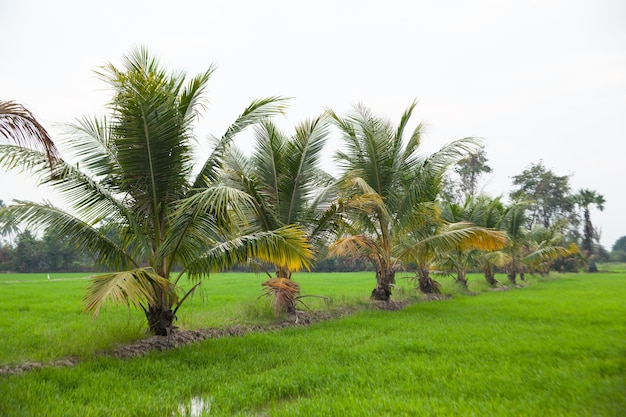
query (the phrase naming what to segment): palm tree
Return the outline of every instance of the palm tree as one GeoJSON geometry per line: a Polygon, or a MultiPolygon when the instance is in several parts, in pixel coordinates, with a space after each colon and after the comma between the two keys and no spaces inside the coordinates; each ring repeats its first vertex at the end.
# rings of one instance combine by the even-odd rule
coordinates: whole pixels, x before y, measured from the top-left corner
{"type": "MultiPolygon", "coordinates": [[[[226,173],[234,186],[249,195],[255,208],[253,218],[249,220],[254,229],[264,231],[272,231],[291,224],[296,224],[307,231],[307,237],[310,242],[316,237],[315,233],[321,230],[316,226],[321,215],[324,211],[320,205],[328,202],[319,199],[333,178],[320,168],[321,151],[326,141],[328,132],[328,124],[324,117],[299,123],[293,135],[289,136],[280,131],[273,122],[266,120],[255,127],[256,146],[250,156],[231,146],[226,157],[226,173]]],[[[275,264],[276,277],[290,279],[292,271],[284,265],[275,264]]]]}
{"type": "Polygon", "coordinates": [[[590,217],[590,208],[593,204],[601,211],[603,212],[605,200],[603,196],[592,190],[586,189],[581,189],[574,197],[574,202],[583,210],[584,220],[584,225],[582,247],[583,252],[589,259],[589,272],[597,272],[598,270],[592,255],[593,251],[593,243],[595,236],[595,232],[590,217]]]}
{"type": "Polygon", "coordinates": [[[559,233],[560,225],[556,225],[548,229],[541,226],[537,226],[526,235],[526,240],[524,257],[522,261],[526,267],[531,272],[537,272],[543,276],[547,276],[552,268],[556,259],[563,258],[579,253],[579,248],[575,243],[571,243],[568,247],[563,246],[565,243],[562,235],[559,233]]]}
{"type": "Polygon", "coordinates": [[[438,265],[455,270],[457,283],[467,290],[467,283],[466,274],[468,269],[482,264],[488,282],[493,285],[494,280],[492,264],[485,260],[494,259],[493,255],[487,258],[487,254],[503,248],[509,243],[504,231],[496,230],[499,222],[499,199],[493,200],[486,195],[473,196],[468,194],[463,205],[448,201],[442,202],[442,219],[450,223],[467,222],[476,226],[482,235],[482,240],[492,240],[488,250],[480,250],[480,245],[473,246],[463,242],[452,249],[440,254],[438,265]]]}
{"type": "Polygon", "coordinates": [[[219,139],[212,154],[198,167],[193,158],[192,145],[195,139],[192,129],[203,106],[203,92],[214,68],[189,79],[182,73],[168,74],[145,49],[138,49],[125,56],[121,70],[108,63],[97,74],[113,88],[114,96],[109,105],[111,118],[81,119],[75,125],[70,149],[72,161],[59,158],[50,174],[46,175],[42,153],[19,146],[2,145],[0,164],[8,168],[24,168],[38,174],[66,198],[70,210],[44,204],[22,201],[1,210],[0,221],[17,223],[22,222],[53,228],[71,237],[76,245],[98,256],[101,263],[116,271],[93,278],[85,298],[86,309],[96,315],[107,298],[144,309],[151,332],[162,335],[168,334],[181,304],[197,285],[180,298],[176,284],[184,272],[197,281],[212,271],[254,258],[269,262],[279,262],[295,269],[308,266],[311,253],[302,231],[294,225],[266,232],[248,233],[238,225],[254,207],[252,198],[218,180],[223,154],[235,135],[247,127],[282,111],[285,103],[283,99],[273,97],[254,101],[219,139]],[[173,277],[175,267],[179,275],[173,277]]]}
{"type": "Polygon", "coordinates": [[[524,227],[526,220],[525,214],[527,205],[522,202],[514,202],[511,206],[507,208],[502,221],[502,229],[506,231],[511,243],[509,247],[505,249],[506,259],[504,267],[509,281],[513,285],[517,284],[516,279],[518,273],[524,274],[524,267],[522,263],[523,252],[525,244],[526,236],[527,232],[524,227]]]}
{"type": "MultiPolygon", "coordinates": [[[[389,121],[375,116],[365,107],[357,106],[354,113],[344,119],[332,113],[333,120],[342,133],[344,149],[337,153],[336,159],[342,171],[342,201],[353,201],[351,210],[345,213],[347,226],[342,237],[331,247],[331,253],[366,257],[375,267],[377,284],[370,296],[377,300],[389,300],[395,280],[395,272],[408,260],[415,259],[417,247],[426,243],[406,244],[409,234],[420,227],[421,217],[420,212],[426,203],[434,202],[440,191],[442,178],[448,166],[466,154],[478,142],[471,138],[458,140],[425,157],[419,156],[423,127],[420,123],[406,138],[405,133],[415,106],[415,101],[403,114],[397,127],[393,127],[389,121]]],[[[461,236],[468,236],[466,232],[456,234],[457,240],[450,236],[450,241],[458,242],[461,236]]]]}
{"type": "MultiPolygon", "coordinates": [[[[250,157],[235,147],[229,149],[226,159],[226,172],[234,187],[249,195],[255,210],[248,221],[253,231],[270,232],[295,223],[306,232],[306,239],[311,245],[323,230],[324,212],[323,203],[328,209],[328,186],[333,178],[320,168],[321,151],[326,141],[328,132],[328,121],[323,115],[315,119],[305,121],[296,126],[295,132],[291,137],[279,130],[273,122],[266,120],[255,127],[256,145],[250,157]]],[[[275,276],[262,284],[266,289],[265,294],[271,298],[277,314],[284,310],[295,311],[295,304],[299,291],[298,283],[285,281],[291,280],[292,270],[287,264],[274,262],[275,276]]]]}

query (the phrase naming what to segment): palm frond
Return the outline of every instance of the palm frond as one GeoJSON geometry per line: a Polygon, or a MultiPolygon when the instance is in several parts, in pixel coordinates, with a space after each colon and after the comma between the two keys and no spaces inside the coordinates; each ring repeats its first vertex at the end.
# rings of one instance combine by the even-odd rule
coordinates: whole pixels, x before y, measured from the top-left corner
{"type": "Polygon", "coordinates": [[[283,174],[285,185],[281,191],[289,203],[284,205],[286,209],[282,217],[285,224],[293,223],[303,217],[297,213],[302,213],[310,202],[314,190],[320,185],[317,183],[321,153],[328,135],[328,124],[322,116],[315,119],[304,121],[297,126],[295,136],[287,143],[286,156],[286,170],[283,174]]]}
{"type": "Polygon", "coordinates": [[[168,280],[147,269],[140,268],[127,271],[104,274],[92,277],[84,299],[85,311],[91,312],[95,318],[104,304],[107,300],[128,306],[132,305],[144,309],[146,305],[156,303],[162,297],[166,297],[169,305],[175,304],[178,298],[174,284],[168,280]]]}
{"type": "Polygon", "coordinates": [[[42,151],[46,156],[50,166],[60,157],[60,153],[46,129],[41,125],[30,111],[20,104],[12,101],[0,101],[0,136],[12,143],[22,146],[42,151]]]}
{"type": "Polygon", "coordinates": [[[300,290],[300,286],[295,281],[285,278],[273,278],[266,281],[261,284],[264,288],[264,293],[259,297],[265,297],[270,299],[274,310],[275,317],[279,317],[282,312],[290,310],[295,310],[295,306],[300,290]]]}
{"type": "Polygon", "coordinates": [[[276,230],[252,233],[219,243],[209,249],[193,263],[187,266],[190,276],[199,277],[213,271],[219,271],[237,264],[247,263],[251,259],[257,259],[261,261],[283,266],[292,271],[303,269],[309,269],[313,254],[303,229],[294,225],[289,225],[276,230]]]}
{"type": "Polygon", "coordinates": [[[363,235],[354,235],[339,239],[328,248],[328,252],[330,256],[345,256],[355,258],[363,256],[371,260],[375,260],[379,259],[381,255],[380,250],[381,249],[379,244],[368,237],[363,235]]]}
{"type": "Polygon", "coordinates": [[[197,189],[203,187],[206,179],[213,181],[217,179],[219,169],[223,163],[224,152],[236,136],[248,127],[273,116],[283,113],[286,107],[288,99],[281,97],[269,97],[254,100],[226,131],[219,140],[212,138],[212,141],[216,144],[213,151],[204,163],[192,186],[197,189]]]}
{"type": "Polygon", "coordinates": [[[113,268],[127,268],[135,265],[132,257],[124,247],[110,239],[107,235],[95,227],[68,213],[50,204],[43,204],[17,200],[15,204],[5,207],[0,213],[0,224],[25,224],[36,230],[52,228],[67,236],[77,246],[98,257],[101,263],[113,268]]]}
{"type": "Polygon", "coordinates": [[[509,240],[504,232],[482,228],[466,222],[460,222],[449,225],[445,228],[434,235],[417,242],[404,249],[398,257],[408,261],[415,259],[419,256],[420,251],[427,250],[430,252],[477,249],[488,251],[498,250],[508,246],[509,240]]]}

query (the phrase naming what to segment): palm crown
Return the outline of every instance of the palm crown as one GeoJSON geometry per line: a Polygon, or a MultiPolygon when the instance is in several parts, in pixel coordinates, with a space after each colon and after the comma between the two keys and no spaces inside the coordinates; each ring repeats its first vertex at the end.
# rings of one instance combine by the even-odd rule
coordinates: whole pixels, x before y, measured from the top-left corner
{"type": "Polygon", "coordinates": [[[159,325],[165,315],[169,326],[175,312],[172,308],[179,300],[169,275],[175,267],[198,279],[211,271],[256,257],[268,261],[279,261],[295,269],[308,266],[311,253],[301,230],[290,225],[267,232],[243,234],[238,221],[245,218],[247,210],[254,210],[251,199],[244,193],[220,182],[218,173],[226,150],[235,135],[248,126],[283,111],[285,100],[273,97],[254,101],[217,142],[214,151],[195,173],[192,148],[193,126],[203,105],[203,93],[213,68],[188,80],[183,73],[170,74],[161,69],[157,60],[149,55],[145,49],[139,49],[124,58],[122,70],[110,64],[100,68],[99,76],[113,87],[114,95],[109,105],[111,118],[81,119],[75,125],[69,148],[72,152],[73,163],[60,158],[54,161],[52,172],[45,172],[47,158],[39,151],[15,145],[3,145],[0,163],[10,168],[24,168],[40,173],[45,182],[61,191],[72,211],[67,211],[48,204],[21,202],[3,209],[1,216],[4,221],[33,223],[58,229],[75,243],[96,255],[104,265],[124,272],[106,274],[95,278],[86,298],[87,308],[97,313],[104,300],[111,298],[140,305],[145,311],[152,330],[158,333],[166,330],[159,325]]]}

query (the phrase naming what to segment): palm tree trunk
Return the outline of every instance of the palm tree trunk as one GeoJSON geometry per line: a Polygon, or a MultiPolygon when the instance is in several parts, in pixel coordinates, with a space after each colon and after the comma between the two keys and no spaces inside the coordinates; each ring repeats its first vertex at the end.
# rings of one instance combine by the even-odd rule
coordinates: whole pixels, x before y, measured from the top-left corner
{"type": "Polygon", "coordinates": [[[160,290],[156,290],[157,296],[156,303],[148,305],[148,308],[144,310],[148,323],[150,332],[155,335],[164,336],[168,336],[174,328],[173,323],[175,316],[170,305],[166,301],[167,297],[160,290]]]}
{"type": "MultiPolygon", "coordinates": [[[[276,271],[276,278],[282,278],[286,279],[291,280],[292,271],[288,268],[285,266],[277,266],[276,271]]],[[[287,303],[284,307],[286,312],[289,314],[294,314],[296,313],[296,309],[295,302],[290,302],[292,303],[287,303]]]]}
{"type": "Polygon", "coordinates": [[[418,270],[418,276],[419,288],[422,293],[431,294],[440,294],[441,292],[439,283],[431,278],[429,274],[429,269],[420,267],[418,270]]]}
{"type": "Polygon", "coordinates": [[[165,336],[169,335],[174,328],[173,323],[175,316],[170,308],[155,305],[151,305],[144,311],[149,325],[149,330],[153,335],[165,336]]]}
{"type": "Polygon", "coordinates": [[[491,287],[495,287],[498,285],[498,281],[495,278],[495,274],[493,270],[493,268],[490,264],[486,264],[488,265],[485,265],[483,270],[484,272],[484,276],[486,280],[491,287]]]}
{"type": "Polygon", "coordinates": [[[276,271],[276,278],[282,278],[291,279],[292,271],[288,268],[284,266],[277,266],[276,271]]]}
{"type": "Polygon", "coordinates": [[[507,277],[510,283],[514,285],[516,285],[516,272],[514,268],[509,268],[507,271],[507,277]]]}
{"type": "Polygon", "coordinates": [[[395,271],[391,270],[383,269],[381,270],[377,268],[376,276],[377,280],[377,284],[375,289],[371,292],[371,298],[375,300],[389,301],[392,292],[392,288],[395,283],[395,271]]]}
{"type": "Polygon", "coordinates": [[[465,270],[459,268],[458,267],[457,272],[456,282],[465,289],[468,289],[467,281],[466,276],[465,270]]]}

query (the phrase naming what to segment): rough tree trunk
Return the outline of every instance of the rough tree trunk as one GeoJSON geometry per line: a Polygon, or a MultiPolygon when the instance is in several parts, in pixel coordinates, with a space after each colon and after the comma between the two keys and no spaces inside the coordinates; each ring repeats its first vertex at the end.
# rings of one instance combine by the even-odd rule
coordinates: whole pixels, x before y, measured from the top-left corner
{"type": "Polygon", "coordinates": [[[418,276],[419,288],[422,293],[431,294],[440,294],[441,292],[439,283],[431,278],[430,277],[428,268],[419,268],[418,272],[418,276]]]}
{"type": "Polygon", "coordinates": [[[292,271],[288,268],[284,266],[277,266],[276,269],[276,278],[282,278],[291,279],[292,271]]]}
{"type": "MultiPolygon", "coordinates": [[[[291,280],[292,272],[290,269],[284,266],[277,266],[276,269],[276,278],[282,278],[286,279],[291,280]]],[[[287,314],[296,314],[296,308],[295,301],[294,303],[290,303],[285,305],[285,310],[287,314]]]]}
{"type": "Polygon", "coordinates": [[[371,298],[375,300],[389,301],[392,292],[392,288],[395,283],[395,271],[391,270],[382,270],[384,271],[377,270],[376,276],[377,280],[377,284],[375,289],[371,292],[371,298]]]}
{"type": "Polygon", "coordinates": [[[175,318],[171,308],[152,305],[145,311],[149,326],[149,331],[155,335],[166,336],[174,329],[173,322],[175,318]]]}
{"type": "Polygon", "coordinates": [[[498,285],[498,281],[495,278],[495,274],[491,265],[485,265],[483,270],[484,272],[484,276],[486,280],[491,287],[495,287],[498,285]]]}
{"type": "Polygon", "coordinates": [[[507,271],[507,278],[511,284],[516,285],[516,273],[515,269],[510,269],[508,270],[507,271]]]}
{"type": "Polygon", "coordinates": [[[463,287],[464,289],[468,289],[467,278],[466,280],[466,275],[465,271],[461,269],[457,269],[457,272],[456,283],[463,287]]]}

